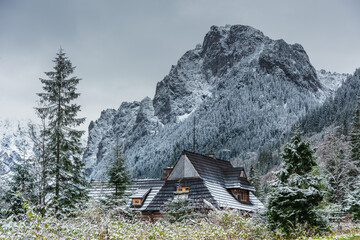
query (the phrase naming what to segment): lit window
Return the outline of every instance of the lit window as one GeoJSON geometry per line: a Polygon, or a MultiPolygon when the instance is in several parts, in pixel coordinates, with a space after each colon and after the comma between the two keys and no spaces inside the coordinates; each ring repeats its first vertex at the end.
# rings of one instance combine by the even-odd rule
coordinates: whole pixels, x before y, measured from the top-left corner
{"type": "Polygon", "coordinates": [[[178,186],[177,188],[177,192],[186,193],[190,192],[189,191],[189,188],[191,187],[188,186],[178,186]]]}
{"type": "Polygon", "coordinates": [[[141,202],[142,199],[138,198],[134,198],[132,199],[133,201],[133,205],[141,205],[142,200],[141,202]]]}

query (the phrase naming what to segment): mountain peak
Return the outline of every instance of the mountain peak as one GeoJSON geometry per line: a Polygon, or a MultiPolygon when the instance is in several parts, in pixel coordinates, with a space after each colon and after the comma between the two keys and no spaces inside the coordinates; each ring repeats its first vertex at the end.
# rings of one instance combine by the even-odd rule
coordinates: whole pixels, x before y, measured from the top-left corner
{"type": "Polygon", "coordinates": [[[282,79],[290,82],[302,88],[306,88],[315,93],[317,92],[321,85],[317,79],[316,72],[303,48],[300,44],[288,44],[283,40],[273,40],[266,36],[260,31],[249,26],[239,25],[212,26],[204,38],[203,44],[192,50],[188,51],[181,57],[176,66],[172,67],[170,73],[161,81],[157,84],[155,97],[153,102],[154,104],[155,114],[163,124],[176,121],[178,117],[188,114],[198,107],[204,100],[210,96],[214,96],[213,92],[221,88],[231,88],[230,82],[234,81],[234,75],[242,78],[255,74],[265,75],[276,75],[282,79]]]}
{"type": "Polygon", "coordinates": [[[154,177],[162,166],[169,164],[170,159],[177,156],[182,150],[191,148],[194,125],[193,121],[196,115],[196,138],[198,152],[215,152],[230,148],[235,157],[242,157],[251,155],[266,143],[275,143],[284,132],[289,130],[292,124],[309,110],[321,104],[322,100],[319,96],[323,97],[331,91],[318,91],[323,87],[319,81],[316,72],[301,44],[289,44],[282,40],[272,40],[257,29],[242,25],[225,26],[212,26],[205,36],[202,44],[184,54],[161,81],[157,83],[154,99],[146,98],[140,102],[122,103],[121,106],[110,120],[100,119],[93,123],[93,128],[89,133],[90,142],[84,155],[91,177],[98,178],[104,174],[103,170],[117,135],[125,150],[129,166],[135,176],[154,177]]]}

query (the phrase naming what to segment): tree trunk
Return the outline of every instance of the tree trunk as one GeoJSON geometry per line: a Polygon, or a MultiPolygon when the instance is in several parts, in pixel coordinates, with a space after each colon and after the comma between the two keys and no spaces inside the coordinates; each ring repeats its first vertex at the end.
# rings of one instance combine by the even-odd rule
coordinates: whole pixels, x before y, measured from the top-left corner
{"type": "Polygon", "coordinates": [[[43,131],[42,148],[42,214],[43,218],[45,215],[45,211],[46,205],[45,201],[46,195],[46,166],[47,168],[45,161],[45,132],[46,128],[45,119],[43,121],[43,131]]]}
{"type": "Polygon", "coordinates": [[[59,137],[60,132],[60,128],[61,112],[61,86],[60,84],[58,95],[59,93],[58,100],[58,108],[57,125],[56,123],[58,130],[57,128],[56,144],[57,142],[56,151],[56,177],[55,194],[55,198],[57,202],[55,208],[55,215],[58,211],[58,204],[60,188],[60,135],[59,137]]]}

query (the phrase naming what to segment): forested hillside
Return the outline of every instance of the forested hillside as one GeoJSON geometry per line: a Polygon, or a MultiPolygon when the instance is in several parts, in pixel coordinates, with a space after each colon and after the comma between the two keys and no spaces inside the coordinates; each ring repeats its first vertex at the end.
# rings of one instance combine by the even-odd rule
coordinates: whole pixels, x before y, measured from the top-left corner
{"type": "Polygon", "coordinates": [[[309,134],[314,133],[320,132],[326,127],[332,125],[341,126],[342,132],[344,135],[348,135],[350,130],[350,125],[355,109],[356,102],[357,102],[360,95],[360,69],[357,69],[354,74],[348,77],[339,89],[335,92],[334,97],[329,98],[325,101],[323,105],[316,108],[311,111],[305,116],[300,120],[300,125],[305,133],[309,134]]]}

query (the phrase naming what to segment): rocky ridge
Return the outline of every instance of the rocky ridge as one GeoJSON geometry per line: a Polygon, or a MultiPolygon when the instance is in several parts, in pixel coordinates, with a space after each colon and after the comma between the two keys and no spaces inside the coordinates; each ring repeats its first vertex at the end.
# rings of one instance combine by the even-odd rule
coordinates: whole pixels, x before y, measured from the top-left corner
{"type": "Polygon", "coordinates": [[[311,109],[322,104],[341,84],[347,75],[335,74],[327,74],[325,70],[316,72],[301,44],[288,44],[283,40],[272,40],[260,31],[249,26],[235,25],[222,27],[212,26],[204,39],[203,44],[185,53],[179,60],[176,66],[172,66],[168,75],[157,84],[153,100],[147,97],[140,102],[124,103],[117,110],[111,109],[103,111],[99,119],[89,125],[89,138],[83,158],[90,178],[95,179],[106,178],[105,170],[117,138],[123,147],[127,158],[127,163],[134,177],[148,177],[159,176],[162,167],[169,165],[183,148],[193,150],[193,133],[195,129],[196,151],[201,153],[214,152],[221,156],[222,149],[230,149],[234,158],[244,158],[254,154],[263,145],[278,141],[290,128],[292,124],[311,109]]]}

